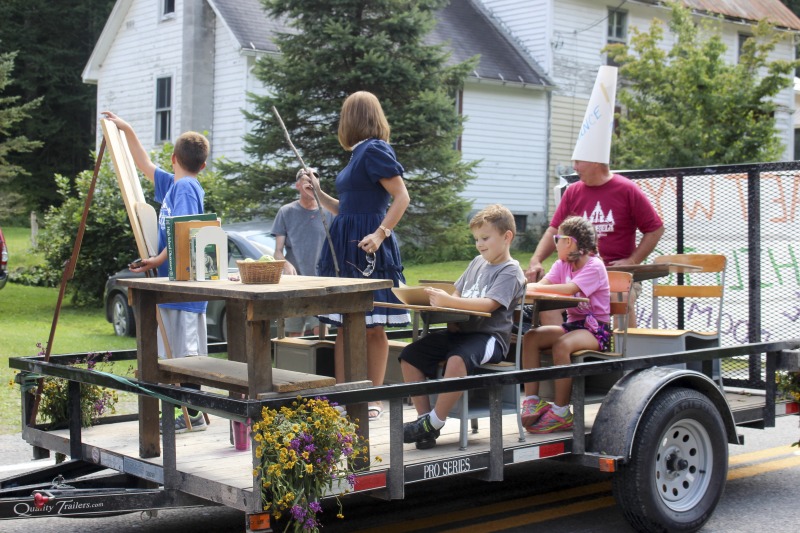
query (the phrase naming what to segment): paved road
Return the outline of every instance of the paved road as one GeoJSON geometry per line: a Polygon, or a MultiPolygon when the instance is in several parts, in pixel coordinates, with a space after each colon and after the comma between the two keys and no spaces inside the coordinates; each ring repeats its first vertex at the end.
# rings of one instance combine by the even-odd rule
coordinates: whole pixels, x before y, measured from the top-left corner
{"type": "MultiPolygon", "coordinates": [[[[408,486],[405,501],[385,502],[357,495],[344,500],[345,521],[333,519],[325,524],[324,531],[328,533],[371,531],[383,533],[411,531],[488,531],[522,532],[545,530],[549,533],[623,533],[632,531],[613,502],[608,476],[595,471],[551,461],[539,461],[507,469],[505,483],[489,484],[465,477],[452,478],[408,486]]],[[[797,489],[800,485],[800,451],[787,445],[800,439],[797,416],[778,419],[777,427],[766,431],[739,429],[745,436],[745,446],[730,446],[731,463],[726,491],[713,517],[703,529],[704,533],[747,533],[767,529],[772,533],[795,533],[798,524],[797,489]]],[[[98,519],[63,519],[53,518],[5,521],[0,526],[2,533],[29,533],[34,526],[37,532],[128,533],[145,531],[154,533],[241,532],[244,528],[244,514],[223,507],[162,512],[154,519],[138,514],[98,519]]],[[[0,451],[3,463],[9,463],[8,457],[25,460],[30,452],[18,436],[0,436],[0,451]]],[[[336,513],[335,508],[327,504],[325,515],[333,517],[336,513]]]]}

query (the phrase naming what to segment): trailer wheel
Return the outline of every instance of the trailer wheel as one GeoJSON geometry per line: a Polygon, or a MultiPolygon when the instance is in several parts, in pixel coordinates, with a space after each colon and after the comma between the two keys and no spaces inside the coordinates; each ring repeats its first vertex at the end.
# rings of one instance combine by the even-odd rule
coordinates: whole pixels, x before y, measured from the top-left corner
{"type": "Polygon", "coordinates": [[[668,388],[658,395],[642,415],[632,448],[630,460],[622,467],[613,480],[613,490],[616,500],[628,522],[638,531],[655,532],[677,531],[686,532],[696,531],[709,519],[721,496],[727,476],[728,454],[725,428],[720,415],[712,402],[700,392],[684,388],[668,388]]]}

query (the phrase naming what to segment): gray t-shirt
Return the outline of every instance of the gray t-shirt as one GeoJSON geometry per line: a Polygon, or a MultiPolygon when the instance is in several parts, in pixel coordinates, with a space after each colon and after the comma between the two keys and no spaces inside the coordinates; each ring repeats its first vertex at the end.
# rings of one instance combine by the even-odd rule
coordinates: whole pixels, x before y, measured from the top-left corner
{"type": "Polygon", "coordinates": [[[514,310],[519,303],[523,288],[526,282],[524,274],[518,262],[513,259],[503,263],[495,265],[490,264],[481,256],[476,256],[456,282],[456,287],[462,298],[489,298],[499,303],[500,307],[493,312],[491,317],[470,316],[469,321],[457,323],[460,331],[466,333],[477,332],[490,334],[500,343],[504,354],[509,350],[514,310]]]}
{"type": "MultiPolygon", "coordinates": [[[[326,238],[326,236],[318,208],[306,209],[297,200],[281,207],[276,216],[271,232],[275,236],[285,236],[285,257],[296,269],[299,275],[316,275],[316,264],[326,238]]],[[[330,225],[333,214],[323,209],[327,224],[330,225]]]]}

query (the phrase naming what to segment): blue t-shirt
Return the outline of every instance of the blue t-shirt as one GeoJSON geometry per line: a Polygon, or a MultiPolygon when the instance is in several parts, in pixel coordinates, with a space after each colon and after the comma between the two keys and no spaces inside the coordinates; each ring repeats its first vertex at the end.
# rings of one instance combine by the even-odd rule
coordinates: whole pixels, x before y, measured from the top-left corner
{"type": "MultiPolygon", "coordinates": [[[[161,203],[158,220],[159,227],[158,236],[158,246],[160,251],[167,247],[165,217],[199,214],[204,213],[204,191],[198,180],[194,178],[185,178],[175,181],[173,175],[157,167],[154,174],[155,200],[161,203]]],[[[162,304],[162,307],[198,313],[206,313],[207,302],[185,302],[172,304],[162,304]]],[[[166,261],[158,267],[158,276],[163,277],[168,277],[168,262],[166,261]]]]}

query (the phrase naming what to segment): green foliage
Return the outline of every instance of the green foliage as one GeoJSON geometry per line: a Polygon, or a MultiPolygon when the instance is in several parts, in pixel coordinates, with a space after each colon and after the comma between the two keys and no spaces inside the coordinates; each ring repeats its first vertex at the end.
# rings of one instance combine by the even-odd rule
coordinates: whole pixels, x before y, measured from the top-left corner
{"type": "Polygon", "coordinates": [[[82,82],[81,74],[116,0],[62,0],[55,2],[44,0],[1,0],[0,5],[0,45],[6,50],[17,50],[21,52],[17,58],[16,82],[9,92],[27,102],[42,98],[33,120],[26,121],[22,133],[29,138],[43,141],[42,149],[14,155],[10,160],[30,172],[30,176],[18,175],[2,188],[4,192],[13,191],[21,196],[20,208],[25,214],[34,209],[40,213],[59,199],[53,177],[56,173],[72,177],[92,163],[88,156],[91,148],[95,146],[96,120],[96,87],[82,82]]]}
{"type": "MultiPolygon", "coordinates": [[[[109,157],[105,157],[100,169],[88,213],[85,231],[73,278],[67,286],[74,305],[95,305],[101,301],[105,281],[109,275],[121,269],[133,259],[138,257],[133,236],[109,157]]],[[[39,235],[39,244],[44,254],[48,269],[61,279],[63,269],[70,259],[84,210],[85,200],[90,188],[93,176],[93,170],[85,170],[76,177],[74,188],[65,176],[55,175],[58,192],[62,199],[60,207],[51,207],[45,215],[44,228],[39,235]]]]}
{"type": "Polygon", "coordinates": [[[254,70],[258,79],[271,89],[268,96],[250,95],[255,107],[246,116],[255,125],[246,139],[246,151],[253,162],[219,164],[222,172],[235,178],[235,187],[228,190],[241,203],[236,212],[271,216],[280,205],[296,198],[294,179],[298,164],[272,111],[273,104],[279,111],[294,144],[298,147],[307,165],[320,169],[323,189],[335,195],[333,183],[337,172],[347,164],[350,156],[337,142],[338,115],[345,97],[358,90],[372,91],[380,100],[392,128],[391,142],[404,169],[411,205],[396,231],[403,243],[404,257],[414,255],[414,249],[444,249],[460,239],[470,205],[458,195],[473,176],[473,164],[464,163],[454,146],[462,127],[453,98],[474,66],[474,61],[447,67],[447,54],[441,47],[424,45],[423,40],[434,24],[434,12],[444,4],[443,0],[344,0],[334,2],[318,0],[262,0],[271,16],[286,18],[295,31],[277,37],[282,55],[261,57],[254,70]]]}
{"type": "Polygon", "coordinates": [[[21,96],[6,95],[8,87],[12,84],[12,74],[17,53],[13,52],[0,53],[0,189],[3,193],[0,197],[0,216],[4,220],[10,220],[23,214],[25,209],[20,207],[22,196],[11,187],[11,183],[20,177],[29,176],[29,171],[12,161],[13,155],[30,152],[43,144],[39,141],[29,140],[25,135],[14,135],[20,124],[31,116],[31,112],[41,104],[41,98],[34,99],[25,103],[20,104],[21,96]]]}
{"type": "Polygon", "coordinates": [[[783,37],[763,20],[754,29],[753,37],[744,43],[738,65],[725,62],[726,50],[719,30],[709,21],[696,25],[689,10],[674,2],[669,28],[676,38],[671,49],[664,45],[663,22],[655,18],[647,33],[632,29],[630,45],[617,44],[607,47],[608,56],[620,65],[621,84],[617,97],[624,110],[618,120],[619,138],[612,145],[612,159],[619,168],[664,168],[771,161],[779,158],[783,149],[777,133],[773,114],[778,108],[772,98],[791,84],[795,61],[769,61],[768,56],[783,37]]]}

